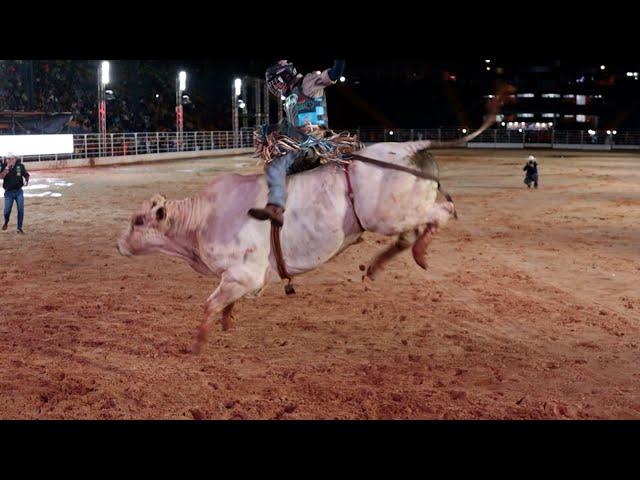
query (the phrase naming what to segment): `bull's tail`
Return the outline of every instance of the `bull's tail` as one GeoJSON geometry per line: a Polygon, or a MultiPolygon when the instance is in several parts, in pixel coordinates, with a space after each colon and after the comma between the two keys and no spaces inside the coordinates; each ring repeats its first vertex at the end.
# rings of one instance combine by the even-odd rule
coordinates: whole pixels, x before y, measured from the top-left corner
{"type": "Polygon", "coordinates": [[[412,142],[407,142],[407,146],[412,150],[450,148],[464,145],[477,137],[494,124],[496,120],[496,116],[500,111],[502,105],[509,95],[515,92],[515,88],[507,84],[499,86],[496,94],[487,104],[487,113],[484,121],[480,128],[459,139],[447,141],[437,141],[431,140],[412,142]]]}

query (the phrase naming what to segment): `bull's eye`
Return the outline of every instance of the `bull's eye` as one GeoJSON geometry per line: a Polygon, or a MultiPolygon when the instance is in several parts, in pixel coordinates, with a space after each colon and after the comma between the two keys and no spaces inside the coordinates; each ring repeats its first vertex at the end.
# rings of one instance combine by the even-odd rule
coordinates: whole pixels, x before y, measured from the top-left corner
{"type": "Polygon", "coordinates": [[[155,201],[153,201],[152,206],[153,209],[157,204],[157,202],[155,201]]]}
{"type": "Polygon", "coordinates": [[[166,211],[164,207],[160,207],[156,212],[156,217],[157,221],[159,221],[164,220],[164,219],[166,216],[166,211]]]}
{"type": "Polygon", "coordinates": [[[136,226],[140,226],[144,224],[144,217],[141,215],[137,215],[134,221],[134,225],[136,226]]]}

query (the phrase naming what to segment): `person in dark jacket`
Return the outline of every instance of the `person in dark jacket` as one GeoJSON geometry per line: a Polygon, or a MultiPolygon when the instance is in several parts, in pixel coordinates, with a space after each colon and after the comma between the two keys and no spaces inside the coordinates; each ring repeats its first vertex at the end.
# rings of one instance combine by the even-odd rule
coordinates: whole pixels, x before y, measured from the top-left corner
{"type": "Polygon", "coordinates": [[[534,183],[534,188],[538,189],[538,175],[537,162],[534,156],[530,155],[528,158],[528,162],[525,165],[523,169],[526,173],[524,181],[528,188],[531,188],[531,184],[534,183]]]}
{"type": "Polygon", "coordinates": [[[24,199],[22,187],[28,185],[30,175],[23,163],[18,160],[10,154],[0,165],[0,179],[3,179],[4,197],[4,222],[2,230],[7,230],[8,225],[14,201],[17,205],[18,211],[17,231],[20,235],[24,233],[22,229],[24,216],[24,199]]]}

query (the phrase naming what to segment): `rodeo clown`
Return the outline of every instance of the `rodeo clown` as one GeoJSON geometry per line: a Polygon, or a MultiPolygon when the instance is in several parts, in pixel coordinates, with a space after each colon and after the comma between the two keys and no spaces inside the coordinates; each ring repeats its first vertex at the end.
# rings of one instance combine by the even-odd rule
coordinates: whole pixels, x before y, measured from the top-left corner
{"type": "Polygon", "coordinates": [[[286,116],[281,123],[274,125],[265,125],[256,131],[254,137],[257,154],[265,163],[265,172],[269,189],[267,205],[263,208],[251,208],[248,215],[260,220],[270,220],[275,226],[282,226],[286,199],[286,175],[320,166],[323,160],[339,159],[339,154],[348,153],[360,147],[357,139],[346,134],[337,135],[328,130],[325,88],[336,83],[343,73],[345,64],[344,60],[336,60],[332,68],[304,75],[297,73],[295,66],[286,60],[282,60],[266,70],[266,81],[269,91],[279,99],[284,99],[284,109],[286,116]]]}

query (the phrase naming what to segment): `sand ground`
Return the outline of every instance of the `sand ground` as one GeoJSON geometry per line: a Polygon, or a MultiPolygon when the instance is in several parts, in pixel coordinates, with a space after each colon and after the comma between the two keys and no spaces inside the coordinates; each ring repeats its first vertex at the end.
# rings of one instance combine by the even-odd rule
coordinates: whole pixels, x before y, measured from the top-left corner
{"type": "Polygon", "coordinates": [[[320,269],[296,278],[297,295],[286,297],[281,284],[272,284],[261,297],[236,303],[234,326],[228,332],[214,331],[201,356],[190,353],[205,301],[218,282],[201,276],[180,260],[160,255],[124,259],[115,250],[116,239],[142,201],[157,191],[176,199],[196,193],[217,173],[231,170],[254,171],[252,158],[240,157],[121,167],[34,172],[26,203],[25,237],[15,234],[15,211],[8,232],[0,232],[0,419],[152,419],[443,419],[640,418],[640,155],[539,151],[541,189],[528,191],[522,182],[526,151],[438,151],[444,186],[454,197],[461,219],[442,228],[429,248],[430,270],[422,271],[405,252],[372,282],[362,283],[359,267],[393,239],[371,234],[320,269]]]}

